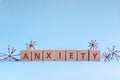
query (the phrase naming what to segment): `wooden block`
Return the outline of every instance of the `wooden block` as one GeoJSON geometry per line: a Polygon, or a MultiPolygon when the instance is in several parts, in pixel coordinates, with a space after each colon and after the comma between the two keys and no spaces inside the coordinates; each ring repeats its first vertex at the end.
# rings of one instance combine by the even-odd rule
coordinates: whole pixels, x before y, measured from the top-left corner
{"type": "Polygon", "coordinates": [[[78,59],[76,59],[77,57],[77,50],[66,50],[66,60],[70,61],[74,61],[78,59]]]}
{"type": "Polygon", "coordinates": [[[31,61],[32,60],[31,56],[32,58],[31,51],[29,50],[22,50],[20,51],[21,57],[21,61],[31,61]]]}
{"type": "Polygon", "coordinates": [[[43,60],[46,61],[54,61],[55,60],[54,57],[55,51],[53,50],[43,50],[43,60]]]}
{"type": "Polygon", "coordinates": [[[42,61],[42,50],[32,50],[32,61],[42,61]]]}
{"type": "Polygon", "coordinates": [[[55,61],[65,61],[65,50],[55,50],[55,61]]]}
{"type": "Polygon", "coordinates": [[[81,61],[88,61],[88,50],[78,50],[77,55],[77,59],[81,61]]]}
{"type": "Polygon", "coordinates": [[[92,61],[100,61],[100,51],[98,50],[89,50],[89,60],[92,61]]]}

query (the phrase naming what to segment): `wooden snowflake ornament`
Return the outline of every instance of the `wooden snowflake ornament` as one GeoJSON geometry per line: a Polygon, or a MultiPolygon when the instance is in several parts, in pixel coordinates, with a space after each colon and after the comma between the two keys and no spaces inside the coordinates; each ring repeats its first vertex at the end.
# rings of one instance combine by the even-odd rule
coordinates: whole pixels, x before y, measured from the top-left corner
{"type": "Polygon", "coordinates": [[[35,49],[36,44],[37,46],[36,42],[31,40],[30,42],[25,44],[26,50],[30,50],[35,49]]]}
{"type": "Polygon", "coordinates": [[[91,40],[89,43],[88,41],[89,45],[88,47],[90,47],[90,49],[95,50],[97,50],[98,46],[98,43],[96,43],[96,40],[91,40]]]}
{"type": "Polygon", "coordinates": [[[120,56],[120,55],[117,54],[120,52],[120,51],[115,49],[116,47],[117,46],[112,46],[112,49],[108,48],[107,48],[109,51],[111,55],[111,59],[117,58],[115,59],[119,60],[120,56]]]}
{"type": "Polygon", "coordinates": [[[102,52],[102,59],[103,57],[105,62],[112,60],[111,59],[111,54],[109,53],[104,52],[103,54],[102,52]]]}
{"type": "Polygon", "coordinates": [[[19,56],[21,54],[14,54],[14,53],[16,50],[13,46],[11,50],[9,44],[8,46],[8,54],[2,53],[1,54],[0,58],[3,58],[1,59],[0,60],[1,61],[8,61],[6,60],[11,61],[15,60],[13,61],[19,61],[19,59],[15,58],[15,56],[19,56]]]}

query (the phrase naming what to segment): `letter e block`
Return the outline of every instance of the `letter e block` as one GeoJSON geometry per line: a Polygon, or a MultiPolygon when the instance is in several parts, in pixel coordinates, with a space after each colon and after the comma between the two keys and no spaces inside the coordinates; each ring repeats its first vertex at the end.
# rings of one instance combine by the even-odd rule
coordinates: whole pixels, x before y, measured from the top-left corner
{"type": "Polygon", "coordinates": [[[88,50],[78,50],[78,57],[77,55],[78,59],[78,60],[83,61],[88,61],[88,50]]]}
{"type": "Polygon", "coordinates": [[[100,51],[98,50],[89,50],[89,60],[92,61],[100,61],[100,51]]]}
{"type": "Polygon", "coordinates": [[[70,61],[74,61],[77,60],[77,50],[66,50],[66,60],[70,61]]]}
{"type": "Polygon", "coordinates": [[[55,51],[53,50],[44,50],[43,53],[43,60],[48,61],[54,61],[54,57],[55,51]]]}
{"type": "Polygon", "coordinates": [[[35,61],[41,61],[42,59],[42,50],[33,50],[32,53],[32,60],[35,61]]]}
{"type": "Polygon", "coordinates": [[[32,60],[31,56],[32,58],[31,51],[29,50],[21,50],[20,53],[21,57],[20,55],[21,61],[31,61],[32,60]]]}
{"type": "Polygon", "coordinates": [[[58,61],[65,61],[65,50],[55,50],[55,60],[58,61]]]}

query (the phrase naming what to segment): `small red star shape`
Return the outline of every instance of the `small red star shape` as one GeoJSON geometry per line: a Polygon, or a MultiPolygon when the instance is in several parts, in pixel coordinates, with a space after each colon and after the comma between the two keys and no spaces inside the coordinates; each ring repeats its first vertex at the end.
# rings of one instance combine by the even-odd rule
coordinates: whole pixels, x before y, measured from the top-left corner
{"type": "Polygon", "coordinates": [[[108,61],[112,60],[111,59],[111,54],[109,53],[104,52],[103,54],[102,52],[102,55],[104,59],[105,62],[108,61]]]}
{"type": "Polygon", "coordinates": [[[89,43],[88,41],[89,45],[88,47],[90,47],[90,49],[97,50],[98,46],[98,43],[96,43],[96,40],[91,40],[89,43]]]}
{"type": "Polygon", "coordinates": [[[37,46],[36,42],[31,40],[30,42],[25,44],[26,49],[29,50],[35,49],[36,44],[37,46]]]}
{"type": "Polygon", "coordinates": [[[107,48],[112,56],[111,55],[111,59],[117,58],[115,59],[119,60],[120,56],[118,54],[120,51],[116,50],[115,51],[116,46],[112,46],[112,48],[113,49],[107,48]]]}

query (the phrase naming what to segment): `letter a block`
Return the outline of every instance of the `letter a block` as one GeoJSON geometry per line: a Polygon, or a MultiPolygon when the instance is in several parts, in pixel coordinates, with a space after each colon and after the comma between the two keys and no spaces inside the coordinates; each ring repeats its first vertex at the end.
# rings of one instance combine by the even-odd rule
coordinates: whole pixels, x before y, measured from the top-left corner
{"type": "Polygon", "coordinates": [[[32,60],[31,56],[32,57],[31,51],[29,50],[22,50],[20,51],[21,55],[20,53],[21,57],[21,61],[31,61],[32,60]]]}
{"type": "Polygon", "coordinates": [[[65,50],[55,50],[55,60],[58,61],[65,61],[65,50]]]}
{"type": "Polygon", "coordinates": [[[89,50],[89,60],[92,61],[100,61],[100,51],[98,50],[89,50]]]}
{"type": "Polygon", "coordinates": [[[88,61],[88,50],[78,50],[78,62],[79,60],[82,61],[88,61]]]}
{"type": "Polygon", "coordinates": [[[32,53],[32,61],[42,61],[42,50],[33,50],[32,53]]]}
{"type": "Polygon", "coordinates": [[[55,51],[53,50],[44,50],[43,53],[43,60],[46,61],[54,61],[54,59],[55,51]]]}
{"type": "Polygon", "coordinates": [[[74,61],[78,59],[76,59],[77,57],[77,51],[75,50],[66,50],[66,60],[70,61],[74,61]]]}

